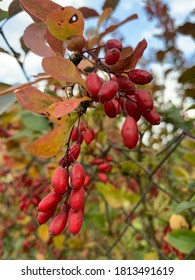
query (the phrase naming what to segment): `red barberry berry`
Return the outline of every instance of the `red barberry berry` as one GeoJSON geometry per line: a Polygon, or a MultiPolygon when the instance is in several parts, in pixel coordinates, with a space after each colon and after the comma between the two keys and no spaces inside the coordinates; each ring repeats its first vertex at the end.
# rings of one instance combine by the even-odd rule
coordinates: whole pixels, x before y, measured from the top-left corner
{"type": "Polygon", "coordinates": [[[69,201],[70,207],[75,211],[77,211],[83,208],[85,199],[85,191],[83,187],[79,188],[81,189],[75,190],[73,189],[70,194],[69,201]]]}
{"type": "Polygon", "coordinates": [[[145,90],[140,89],[136,89],[138,90],[135,90],[135,98],[137,102],[138,107],[142,108],[141,109],[141,110],[149,112],[150,111],[153,109],[153,102],[150,92],[145,90]]]}
{"type": "Polygon", "coordinates": [[[49,209],[48,211],[44,212],[39,211],[38,213],[37,220],[40,225],[46,223],[53,215],[56,209],[56,207],[49,209]]]}
{"type": "Polygon", "coordinates": [[[137,84],[142,85],[150,83],[153,78],[151,73],[145,70],[139,69],[135,69],[131,70],[128,74],[129,78],[133,83],[137,84]]]}
{"type": "Polygon", "coordinates": [[[72,168],[71,172],[70,173],[70,184],[73,189],[77,189],[81,188],[84,184],[86,173],[83,166],[79,163],[76,163],[72,168]]]}
{"type": "Polygon", "coordinates": [[[130,149],[135,148],[138,142],[139,135],[138,128],[137,124],[134,118],[130,116],[127,116],[123,124],[122,128],[121,133],[123,140],[124,145],[128,148],[130,149]]]}
{"type": "Polygon", "coordinates": [[[119,87],[117,82],[110,80],[112,81],[105,82],[102,86],[98,94],[101,103],[105,103],[104,102],[112,100],[116,95],[118,91],[119,87]]]}
{"type": "Polygon", "coordinates": [[[112,65],[116,64],[116,63],[120,58],[120,53],[119,49],[115,48],[111,48],[113,49],[109,49],[106,53],[105,58],[105,63],[108,65],[112,65]]]}
{"type": "Polygon", "coordinates": [[[136,88],[134,84],[128,77],[124,76],[119,76],[117,79],[119,85],[119,89],[122,93],[123,92],[128,95],[133,95],[135,91],[136,88]]]}
{"type": "Polygon", "coordinates": [[[53,218],[49,226],[49,234],[52,236],[56,236],[60,234],[64,229],[66,225],[67,221],[67,216],[68,216],[66,212],[62,212],[60,213],[53,218]]]}
{"type": "Polygon", "coordinates": [[[140,119],[141,115],[140,111],[136,103],[137,102],[134,102],[130,100],[126,100],[125,105],[125,110],[128,115],[134,118],[136,122],[140,119]]]}
{"type": "Polygon", "coordinates": [[[78,234],[82,226],[83,220],[83,214],[82,210],[76,211],[75,211],[72,209],[71,208],[68,214],[68,228],[71,234],[78,234]]]}
{"type": "Polygon", "coordinates": [[[120,40],[116,39],[109,39],[106,43],[106,45],[105,43],[106,48],[110,49],[115,48],[119,49],[121,52],[122,48],[122,42],[120,40]]]}
{"type": "Polygon", "coordinates": [[[52,192],[47,195],[39,202],[38,207],[39,211],[44,212],[46,212],[52,208],[56,207],[59,202],[60,202],[62,198],[63,197],[54,192],[52,192]]]}
{"type": "Polygon", "coordinates": [[[113,102],[112,101],[108,101],[104,103],[104,110],[106,115],[110,118],[115,118],[117,114],[116,108],[113,102]]]}
{"type": "Polygon", "coordinates": [[[92,97],[96,97],[97,96],[100,89],[103,83],[103,81],[97,74],[93,72],[94,73],[90,73],[87,77],[86,80],[86,84],[88,92],[89,92],[92,97]]]}
{"type": "Polygon", "coordinates": [[[68,176],[67,171],[61,166],[57,168],[53,174],[51,180],[51,184],[53,188],[54,191],[58,194],[62,195],[66,192],[68,185],[68,176]]]}

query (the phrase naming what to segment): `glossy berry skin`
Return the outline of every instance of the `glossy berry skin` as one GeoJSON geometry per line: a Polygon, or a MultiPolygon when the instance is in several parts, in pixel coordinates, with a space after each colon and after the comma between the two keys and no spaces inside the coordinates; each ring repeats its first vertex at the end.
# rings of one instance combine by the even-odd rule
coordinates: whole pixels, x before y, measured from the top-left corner
{"type": "Polygon", "coordinates": [[[136,84],[141,85],[147,84],[151,82],[153,78],[151,73],[145,70],[139,69],[135,69],[131,70],[128,74],[129,78],[132,82],[136,84]]]}
{"type": "Polygon", "coordinates": [[[150,92],[145,90],[139,89],[138,88],[135,92],[135,98],[137,102],[138,107],[142,108],[140,109],[148,112],[151,111],[153,108],[153,102],[150,92]]]}
{"type": "Polygon", "coordinates": [[[105,163],[101,163],[98,167],[98,170],[99,172],[108,173],[111,171],[112,167],[108,162],[103,162],[105,163]]]}
{"type": "Polygon", "coordinates": [[[110,80],[112,81],[105,82],[102,86],[98,94],[99,98],[101,103],[105,103],[104,102],[112,100],[116,95],[118,91],[119,87],[117,82],[110,80]]]}
{"type": "Polygon", "coordinates": [[[128,115],[134,118],[136,122],[140,119],[141,115],[140,111],[136,103],[130,100],[126,100],[125,105],[125,110],[128,115]]]}
{"type": "Polygon", "coordinates": [[[71,208],[68,214],[68,228],[71,234],[78,234],[82,226],[83,220],[83,214],[82,210],[76,211],[76,212],[72,209],[71,208]]]}
{"type": "Polygon", "coordinates": [[[79,156],[81,147],[80,143],[76,143],[72,145],[68,151],[68,154],[66,158],[66,163],[68,163],[68,165],[69,165],[77,160],[78,156],[79,156]]]}
{"type": "Polygon", "coordinates": [[[136,122],[134,118],[130,116],[127,116],[123,124],[121,131],[121,133],[124,145],[128,148],[130,149],[135,148],[138,142],[139,136],[138,127],[136,122]]]}
{"type": "Polygon", "coordinates": [[[105,58],[105,63],[108,65],[112,65],[116,64],[116,63],[120,58],[120,53],[119,49],[115,48],[111,48],[113,49],[109,49],[106,53],[105,58]]]}
{"type": "Polygon", "coordinates": [[[77,190],[81,188],[84,184],[86,173],[83,166],[79,163],[76,163],[72,168],[71,172],[70,173],[70,184],[73,189],[77,189],[77,190]]]}
{"type": "Polygon", "coordinates": [[[70,207],[75,211],[77,211],[83,208],[84,207],[85,197],[85,191],[83,187],[79,188],[81,189],[76,190],[72,190],[70,194],[69,201],[70,207]]]}
{"type": "Polygon", "coordinates": [[[117,79],[119,86],[119,90],[123,92],[128,95],[133,95],[135,91],[136,88],[134,84],[128,77],[124,76],[119,76],[117,79]]]}
{"type": "Polygon", "coordinates": [[[53,174],[51,179],[51,183],[54,191],[58,194],[62,195],[66,192],[68,185],[68,175],[66,170],[62,167],[58,167],[53,174]]]}
{"type": "Polygon", "coordinates": [[[59,195],[54,192],[52,192],[47,195],[39,202],[38,207],[39,211],[44,212],[46,212],[52,208],[56,207],[59,202],[60,202],[62,198],[63,197],[59,195]]]}
{"type": "Polygon", "coordinates": [[[110,118],[115,118],[117,114],[117,113],[114,103],[112,101],[108,101],[104,103],[104,110],[106,115],[110,118]]]}
{"type": "Polygon", "coordinates": [[[67,221],[67,216],[68,216],[66,212],[62,212],[60,213],[52,219],[52,220],[49,226],[49,234],[52,236],[56,236],[60,234],[64,229],[66,225],[67,221]]]}
{"type": "Polygon", "coordinates": [[[46,212],[41,212],[39,211],[38,213],[37,220],[40,225],[46,223],[53,215],[56,209],[56,207],[50,209],[46,212]]]}
{"type": "Polygon", "coordinates": [[[92,97],[96,97],[97,96],[100,89],[103,83],[103,81],[97,74],[93,72],[94,73],[90,73],[87,77],[86,80],[86,84],[88,92],[89,92],[92,97]]]}
{"type": "Polygon", "coordinates": [[[106,43],[105,45],[107,49],[117,48],[118,49],[121,51],[122,49],[122,42],[120,40],[116,39],[109,39],[106,43]]]}
{"type": "Polygon", "coordinates": [[[161,121],[161,117],[158,112],[157,112],[155,108],[154,108],[149,112],[143,112],[142,114],[145,119],[153,125],[159,125],[161,121]]]}

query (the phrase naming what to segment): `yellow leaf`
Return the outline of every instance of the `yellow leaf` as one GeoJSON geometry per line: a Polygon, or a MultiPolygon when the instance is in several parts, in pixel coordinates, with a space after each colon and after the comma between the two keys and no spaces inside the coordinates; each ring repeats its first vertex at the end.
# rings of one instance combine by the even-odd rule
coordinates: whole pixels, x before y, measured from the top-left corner
{"type": "Polygon", "coordinates": [[[31,221],[31,217],[30,216],[26,216],[23,218],[18,220],[17,223],[17,224],[21,225],[25,225],[29,223],[31,221]]]}
{"type": "Polygon", "coordinates": [[[70,6],[66,6],[68,7],[60,7],[54,10],[48,14],[47,19],[46,21],[49,32],[55,37],[63,41],[67,40],[68,39],[73,36],[83,36],[84,26],[84,18],[81,12],[78,10],[70,6]]]}
{"type": "Polygon", "coordinates": [[[64,249],[65,236],[61,234],[62,235],[55,236],[53,237],[53,241],[55,248],[60,249],[64,249]]]}
{"type": "Polygon", "coordinates": [[[158,260],[158,254],[155,252],[149,252],[144,255],[144,260],[158,260]]]}
{"type": "Polygon", "coordinates": [[[44,224],[42,225],[40,225],[38,229],[38,237],[45,243],[47,243],[48,242],[50,238],[48,228],[48,226],[44,224]]]}

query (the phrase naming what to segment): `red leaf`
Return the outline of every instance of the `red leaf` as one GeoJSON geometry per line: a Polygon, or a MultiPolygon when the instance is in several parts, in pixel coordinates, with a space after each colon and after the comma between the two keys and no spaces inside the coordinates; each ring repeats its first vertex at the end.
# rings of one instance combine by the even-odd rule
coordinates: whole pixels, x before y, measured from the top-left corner
{"type": "Polygon", "coordinates": [[[34,23],[30,25],[25,29],[23,37],[25,45],[34,53],[40,56],[44,57],[51,56],[55,55],[54,51],[47,45],[46,46],[45,39],[46,25],[43,23],[34,23]]]}
{"type": "Polygon", "coordinates": [[[84,101],[89,99],[88,97],[84,97],[82,98],[76,98],[69,100],[65,100],[58,102],[58,104],[55,108],[53,114],[53,115],[55,118],[59,118],[70,113],[78,107],[80,103],[84,101]]]}
{"type": "Polygon", "coordinates": [[[87,19],[88,18],[94,17],[98,17],[99,15],[97,11],[93,9],[86,7],[81,7],[80,9],[79,7],[79,11],[83,14],[83,17],[87,19]]]}
{"type": "Polygon", "coordinates": [[[45,22],[48,14],[55,9],[56,9],[61,6],[54,2],[49,0],[20,0],[20,3],[23,9],[28,12],[32,15],[41,20],[44,22],[45,22]]]}

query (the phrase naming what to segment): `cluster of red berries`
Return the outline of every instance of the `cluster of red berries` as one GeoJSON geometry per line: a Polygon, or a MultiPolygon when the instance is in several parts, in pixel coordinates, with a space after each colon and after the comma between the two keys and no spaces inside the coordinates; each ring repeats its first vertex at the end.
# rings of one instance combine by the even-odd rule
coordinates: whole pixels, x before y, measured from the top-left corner
{"type": "Polygon", "coordinates": [[[77,126],[74,126],[74,127],[71,133],[71,138],[72,142],[77,142],[81,144],[82,144],[83,140],[88,145],[94,140],[95,136],[95,132],[93,128],[87,125],[89,124],[82,122],[77,126]]]}
{"type": "Polygon", "coordinates": [[[83,217],[85,198],[85,188],[86,173],[84,167],[79,163],[75,161],[69,173],[70,161],[65,169],[62,165],[57,168],[54,172],[51,179],[51,183],[53,190],[42,199],[38,205],[38,220],[39,224],[44,224],[52,217],[49,227],[49,231],[52,236],[59,235],[64,229],[68,222],[68,229],[71,234],[78,234],[82,226],[83,221],[83,217]],[[54,216],[56,210],[59,203],[64,197],[64,200],[60,207],[60,213],[54,216]]]}
{"type": "MultiPolygon", "coordinates": [[[[89,96],[95,101],[103,104],[105,113],[108,117],[113,118],[122,113],[126,117],[122,127],[121,133],[123,140],[125,146],[131,149],[137,145],[139,138],[139,133],[137,123],[141,116],[142,116],[153,125],[156,125],[160,123],[161,118],[154,106],[153,100],[150,92],[136,87],[136,85],[144,85],[150,83],[153,77],[150,72],[140,69],[133,69],[127,72],[121,73],[111,73],[108,67],[108,71],[110,78],[108,81],[104,81],[95,71],[89,74],[86,79],[86,84],[89,96]]],[[[116,64],[120,57],[120,53],[122,49],[122,44],[120,40],[114,39],[110,39],[105,43],[106,50],[105,61],[105,65],[112,65],[116,64]]]]}
{"type": "Polygon", "coordinates": [[[113,159],[111,156],[108,155],[104,158],[106,159],[100,158],[96,158],[92,161],[90,163],[91,166],[97,166],[97,170],[99,179],[104,183],[107,183],[108,181],[108,179],[107,174],[112,170],[112,166],[111,161],[112,163],[113,159]]]}

